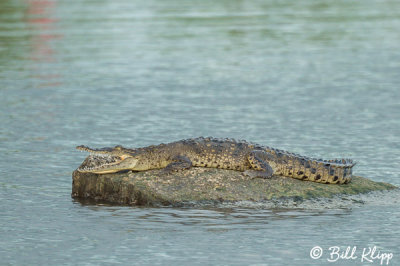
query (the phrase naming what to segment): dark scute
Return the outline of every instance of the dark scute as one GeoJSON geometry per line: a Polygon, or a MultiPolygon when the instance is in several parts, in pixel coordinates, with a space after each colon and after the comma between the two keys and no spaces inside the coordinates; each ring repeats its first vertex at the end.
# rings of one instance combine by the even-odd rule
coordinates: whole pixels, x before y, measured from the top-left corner
{"type": "Polygon", "coordinates": [[[316,173],[316,168],[311,168],[311,173],[314,174],[316,173]]]}

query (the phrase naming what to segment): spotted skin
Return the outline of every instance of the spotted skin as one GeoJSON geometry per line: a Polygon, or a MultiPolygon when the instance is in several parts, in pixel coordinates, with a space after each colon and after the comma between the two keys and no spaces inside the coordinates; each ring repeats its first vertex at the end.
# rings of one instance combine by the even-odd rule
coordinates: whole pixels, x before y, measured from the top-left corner
{"type": "Polygon", "coordinates": [[[95,156],[102,155],[95,159],[96,164],[88,167],[84,165],[77,169],[82,172],[107,173],[124,170],[143,171],[154,169],[163,169],[164,173],[168,173],[194,167],[205,167],[236,170],[241,171],[246,175],[253,177],[269,178],[273,175],[290,177],[306,181],[331,184],[344,184],[350,182],[352,174],[353,161],[349,159],[325,160],[306,157],[296,154],[240,140],[229,139],[205,138],[199,138],[189,139],[163,144],[134,149],[130,149],[119,146],[112,148],[92,149],[85,146],[78,146],[77,149],[90,152],[95,156]],[[105,160],[104,165],[100,161],[105,160]],[[103,156],[108,159],[101,159],[103,156]]]}

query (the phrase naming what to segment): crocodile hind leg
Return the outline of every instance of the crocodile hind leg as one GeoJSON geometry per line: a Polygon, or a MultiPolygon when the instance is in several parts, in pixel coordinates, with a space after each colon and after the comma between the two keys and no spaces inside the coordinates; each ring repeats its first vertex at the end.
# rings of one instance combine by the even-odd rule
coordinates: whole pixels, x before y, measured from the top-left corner
{"type": "Polygon", "coordinates": [[[248,160],[251,166],[251,170],[248,170],[244,171],[244,175],[251,176],[249,177],[255,178],[259,177],[260,178],[268,178],[272,177],[273,173],[273,170],[270,165],[263,159],[269,155],[264,151],[258,150],[251,152],[248,157],[248,160]]]}
{"type": "Polygon", "coordinates": [[[170,174],[170,173],[186,169],[190,169],[188,168],[192,167],[192,163],[190,159],[188,157],[179,155],[172,158],[172,162],[162,169],[163,174],[170,174]]]}

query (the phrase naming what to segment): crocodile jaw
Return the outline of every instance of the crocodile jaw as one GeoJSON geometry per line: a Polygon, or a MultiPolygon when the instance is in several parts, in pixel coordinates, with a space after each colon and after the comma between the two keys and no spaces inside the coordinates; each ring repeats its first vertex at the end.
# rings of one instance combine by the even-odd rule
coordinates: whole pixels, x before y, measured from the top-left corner
{"type": "Polygon", "coordinates": [[[115,156],[103,154],[97,154],[95,153],[88,156],[82,164],[77,170],[83,173],[91,173],[102,174],[119,172],[120,171],[134,168],[138,160],[130,156],[115,156]]]}

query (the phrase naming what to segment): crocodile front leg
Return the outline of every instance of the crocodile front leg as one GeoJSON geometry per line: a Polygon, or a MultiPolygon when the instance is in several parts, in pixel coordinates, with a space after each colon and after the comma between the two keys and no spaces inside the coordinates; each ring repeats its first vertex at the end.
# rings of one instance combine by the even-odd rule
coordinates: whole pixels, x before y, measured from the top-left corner
{"type": "Polygon", "coordinates": [[[161,169],[164,174],[169,174],[173,172],[191,168],[192,167],[192,163],[190,159],[188,157],[180,155],[179,155],[172,158],[172,162],[168,164],[165,168],[161,169]]]}
{"type": "Polygon", "coordinates": [[[253,178],[259,177],[260,178],[268,178],[272,177],[273,173],[273,169],[271,167],[263,158],[264,158],[269,155],[264,151],[260,150],[255,150],[249,153],[248,160],[252,168],[253,169],[244,171],[244,175],[246,175],[253,178]]]}

